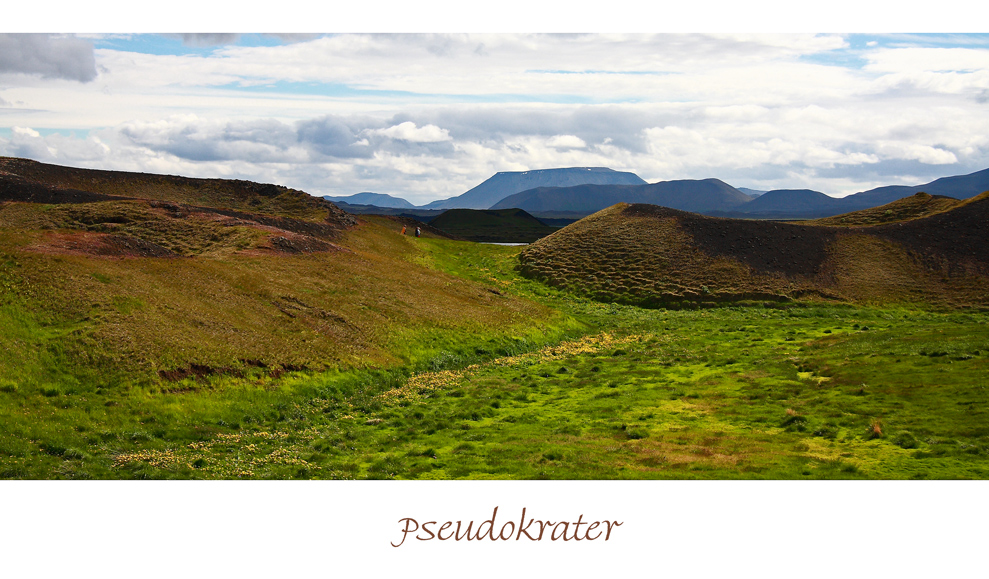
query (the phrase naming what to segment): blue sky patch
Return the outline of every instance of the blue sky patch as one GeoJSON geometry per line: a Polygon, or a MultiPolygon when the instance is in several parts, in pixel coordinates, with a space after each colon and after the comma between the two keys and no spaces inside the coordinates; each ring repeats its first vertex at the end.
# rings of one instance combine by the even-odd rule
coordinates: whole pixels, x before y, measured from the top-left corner
{"type": "Polygon", "coordinates": [[[239,34],[233,35],[233,42],[208,43],[204,45],[188,44],[182,41],[181,35],[139,34],[121,34],[119,35],[110,35],[94,40],[94,48],[158,55],[184,56],[188,55],[209,56],[219,49],[232,46],[247,47],[265,47],[286,44],[284,40],[274,35],[260,34],[239,34]]]}
{"type": "MultiPolygon", "coordinates": [[[[588,104],[600,102],[587,96],[563,94],[542,94],[538,95],[518,94],[455,94],[421,93],[405,91],[356,88],[346,84],[335,83],[278,81],[273,83],[251,84],[230,83],[216,88],[244,93],[319,96],[334,98],[358,98],[375,101],[396,101],[422,104],[433,103],[442,104],[465,103],[525,103],[588,104]]],[[[606,102],[636,102],[610,100],[606,102]]]]}

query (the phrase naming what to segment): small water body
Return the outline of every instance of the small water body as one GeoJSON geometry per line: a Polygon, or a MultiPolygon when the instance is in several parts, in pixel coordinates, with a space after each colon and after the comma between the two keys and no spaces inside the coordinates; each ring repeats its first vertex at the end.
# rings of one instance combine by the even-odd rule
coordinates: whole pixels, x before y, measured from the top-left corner
{"type": "Polygon", "coordinates": [[[483,244],[488,244],[504,246],[520,246],[529,245],[529,243],[519,243],[493,242],[479,242],[483,244]]]}

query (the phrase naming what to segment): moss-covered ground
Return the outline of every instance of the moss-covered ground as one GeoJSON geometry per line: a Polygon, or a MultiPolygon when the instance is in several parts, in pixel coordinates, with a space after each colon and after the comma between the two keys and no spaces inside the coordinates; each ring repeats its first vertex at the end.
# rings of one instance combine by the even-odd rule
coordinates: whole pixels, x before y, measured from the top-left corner
{"type": "MultiPolygon", "coordinates": [[[[166,322],[167,301],[134,280],[164,266],[147,259],[128,276],[119,262],[31,256],[32,274],[23,253],[9,252],[0,271],[2,343],[0,369],[0,478],[599,478],[986,478],[989,474],[989,313],[974,311],[938,311],[912,306],[865,307],[814,302],[672,311],[593,302],[516,275],[516,248],[425,238],[391,246],[382,235],[351,240],[356,256],[333,271],[339,275],[366,276],[366,261],[383,243],[433,291],[412,304],[401,302],[399,281],[372,288],[300,278],[290,287],[257,272],[272,265],[262,259],[231,259],[247,285],[231,294],[261,293],[275,311],[292,305],[283,296],[327,304],[338,303],[369,346],[316,369],[304,340],[322,339],[287,316],[279,328],[311,369],[297,372],[242,363],[236,370],[170,380],[157,377],[152,359],[162,353],[182,359],[171,330],[151,331],[157,321],[166,322]],[[24,287],[70,262],[78,283],[96,288],[91,295],[63,289],[61,295],[100,299],[75,305],[72,317],[47,313],[38,304],[54,305],[48,292],[24,287]],[[126,327],[131,318],[152,341],[117,348],[88,363],[78,352],[91,332],[126,327]],[[463,309],[465,320],[455,321],[421,306],[444,287],[453,296],[440,303],[463,309]],[[476,288],[502,305],[476,324],[469,319],[476,288]],[[137,370],[121,352],[140,356],[137,370]],[[124,320],[115,325],[92,319],[96,316],[124,320]],[[369,307],[382,313],[377,317],[360,314],[369,307]],[[419,312],[391,322],[403,310],[419,312]]],[[[193,268],[218,276],[219,265],[189,263],[175,267],[191,293],[206,292],[193,268]]],[[[294,256],[275,269],[292,276],[313,264],[330,268],[329,259],[294,256]]],[[[213,338],[210,324],[194,328],[203,356],[213,338]]],[[[235,356],[236,343],[218,347],[217,364],[235,356]]],[[[223,318],[218,311],[201,319],[218,327],[223,318]]]]}

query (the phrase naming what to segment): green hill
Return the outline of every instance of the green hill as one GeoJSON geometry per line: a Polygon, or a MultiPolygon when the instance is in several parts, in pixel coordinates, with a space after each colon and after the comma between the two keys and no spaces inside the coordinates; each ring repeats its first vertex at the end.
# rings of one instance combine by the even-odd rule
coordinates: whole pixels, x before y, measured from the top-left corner
{"type": "Polygon", "coordinates": [[[548,226],[521,209],[511,208],[492,210],[450,209],[429,222],[431,226],[464,239],[480,242],[529,243],[552,233],[558,228],[548,226]]]}
{"type": "Polygon", "coordinates": [[[839,228],[706,217],[657,206],[618,204],[571,225],[521,251],[518,270],[526,275],[598,300],[650,306],[675,307],[754,300],[789,300],[803,297],[868,303],[921,302],[961,305],[989,305],[989,246],[985,224],[989,219],[989,197],[985,194],[952,210],[906,222],[858,228],[839,228]]]}

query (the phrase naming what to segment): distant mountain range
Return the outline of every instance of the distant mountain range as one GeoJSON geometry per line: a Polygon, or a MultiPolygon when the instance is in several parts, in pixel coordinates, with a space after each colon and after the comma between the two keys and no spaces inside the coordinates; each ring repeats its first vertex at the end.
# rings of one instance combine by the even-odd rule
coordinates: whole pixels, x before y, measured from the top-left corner
{"type": "Polygon", "coordinates": [[[922,192],[964,200],[989,190],[989,169],[967,175],[941,178],[925,185],[882,187],[840,198],[832,197],[813,190],[773,190],[754,197],[717,179],[667,181],[637,186],[613,185],[537,188],[510,196],[496,203],[492,208],[516,207],[537,215],[549,212],[567,212],[588,215],[619,202],[651,204],[713,216],[780,219],[809,219],[827,217],[879,206],[922,192]]]}
{"type": "Polygon", "coordinates": [[[788,219],[821,218],[881,206],[914,195],[919,192],[958,199],[967,199],[989,190],[989,168],[972,174],[941,178],[926,184],[914,186],[885,186],[858,193],[841,198],[835,198],[813,190],[780,190],[770,191],[742,206],[705,213],[715,216],[788,219]]]}
{"type": "Polygon", "coordinates": [[[959,199],[969,198],[989,189],[989,169],[966,175],[941,178],[926,184],[913,186],[885,186],[838,198],[808,189],[765,191],[734,187],[717,179],[663,181],[649,184],[634,174],[598,167],[578,167],[515,172],[500,172],[461,195],[419,206],[394,196],[367,192],[344,197],[323,197],[354,213],[393,213],[397,210],[428,219],[449,208],[492,209],[520,208],[542,219],[552,216],[568,222],[590,214],[619,202],[651,204],[714,216],[772,219],[816,219],[876,207],[922,192],[959,199]]]}
{"type": "Polygon", "coordinates": [[[633,173],[616,171],[601,167],[577,167],[514,172],[500,172],[460,196],[432,202],[421,207],[427,209],[468,208],[473,209],[486,209],[491,208],[505,198],[519,192],[540,187],[568,187],[588,184],[609,185],[643,185],[647,183],[633,173]]]}
{"type": "Polygon", "coordinates": [[[413,208],[417,207],[405,199],[384,194],[369,192],[364,192],[348,196],[323,196],[324,199],[336,203],[345,203],[349,205],[371,205],[379,207],[394,208],[413,208]]]}
{"type": "Polygon", "coordinates": [[[641,185],[582,185],[573,187],[537,188],[506,197],[494,205],[493,209],[516,207],[529,211],[572,211],[590,214],[620,202],[654,204],[694,212],[701,212],[726,208],[733,208],[751,202],[751,198],[733,187],[717,179],[668,181],[641,185]]]}
{"type": "Polygon", "coordinates": [[[738,190],[753,198],[758,197],[766,193],[768,191],[756,190],[752,189],[743,187],[737,187],[738,190]]]}

